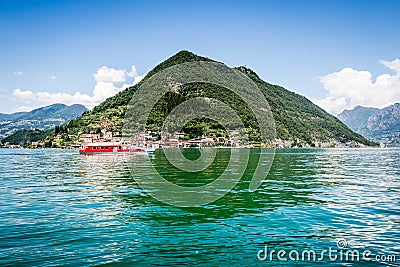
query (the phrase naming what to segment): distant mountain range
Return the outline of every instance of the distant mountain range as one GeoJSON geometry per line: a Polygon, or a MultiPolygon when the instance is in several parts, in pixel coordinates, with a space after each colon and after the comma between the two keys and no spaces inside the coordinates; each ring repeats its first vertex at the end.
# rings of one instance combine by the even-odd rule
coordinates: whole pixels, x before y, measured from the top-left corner
{"type": "Polygon", "coordinates": [[[360,134],[370,140],[392,146],[400,146],[400,102],[382,109],[358,106],[351,110],[345,110],[337,116],[338,118],[350,128],[354,131],[360,134]]]}
{"type": "Polygon", "coordinates": [[[40,129],[45,130],[53,128],[75,118],[81,116],[84,112],[89,110],[84,106],[79,104],[75,104],[70,106],[63,104],[54,104],[47,106],[43,107],[33,110],[29,112],[19,112],[11,114],[6,114],[0,113],[0,140],[20,130],[25,129],[40,129]]]}

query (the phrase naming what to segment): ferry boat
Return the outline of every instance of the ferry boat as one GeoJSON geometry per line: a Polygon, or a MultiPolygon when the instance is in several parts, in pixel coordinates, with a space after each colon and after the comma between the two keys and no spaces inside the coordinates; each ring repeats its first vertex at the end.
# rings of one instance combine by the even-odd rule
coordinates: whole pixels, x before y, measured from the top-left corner
{"type": "Polygon", "coordinates": [[[145,149],[135,146],[128,144],[113,142],[96,142],[94,143],[90,143],[82,144],[79,150],[80,155],[81,154],[95,154],[116,153],[135,153],[146,152],[145,149]]]}

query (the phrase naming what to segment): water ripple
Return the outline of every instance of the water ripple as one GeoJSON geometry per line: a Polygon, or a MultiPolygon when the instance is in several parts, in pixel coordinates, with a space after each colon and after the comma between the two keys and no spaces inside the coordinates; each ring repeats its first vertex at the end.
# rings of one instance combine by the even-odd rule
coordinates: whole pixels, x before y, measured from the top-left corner
{"type": "MultiPolygon", "coordinates": [[[[117,266],[146,265],[243,265],[254,266],[267,264],[257,260],[257,252],[265,246],[276,249],[299,249],[310,248],[321,250],[336,246],[336,239],[345,238],[351,248],[369,249],[375,253],[396,253],[400,261],[400,186],[400,149],[286,149],[278,150],[271,170],[260,188],[252,193],[247,190],[252,171],[247,172],[233,190],[220,200],[199,208],[179,208],[166,205],[153,199],[137,186],[130,172],[130,161],[139,159],[122,156],[80,156],[76,151],[48,150],[0,149],[1,186],[0,191],[0,266],[77,266],[98,265],[117,266]]],[[[200,174],[183,175],[171,169],[167,164],[158,166],[167,179],[186,185],[197,186],[213,180],[226,168],[227,159],[222,157],[218,164],[200,174]]],[[[324,262],[329,265],[352,266],[358,263],[342,263],[324,262]]],[[[275,265],[287,266],[284,263],[274,261],[275,265]]],[[[295,266],[309,265],[301,262],[295,266]]],[[[397,265],[389,262],[389,266],[397,265]]]]}

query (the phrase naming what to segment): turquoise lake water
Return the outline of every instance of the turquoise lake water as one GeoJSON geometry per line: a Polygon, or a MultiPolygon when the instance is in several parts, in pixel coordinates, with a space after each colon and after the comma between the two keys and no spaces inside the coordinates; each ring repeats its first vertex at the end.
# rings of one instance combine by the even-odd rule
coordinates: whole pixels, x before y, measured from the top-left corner
{"type": "MultiPolygon", "coordinates": [[[[131,160],[140,162],[141,156],[134,157],[105,155],[91,156],[79,155],[76,150],[50,150],[0,149],[0,266],[147,266],[151,265],[246,266],[400,266],[400,149],[277,149],[271,170],[262,185],[254,192],[248,191],[249,177],[245,176],[232,191],[219,200],[201,207],[181,208],[165,204],[154,199],[138,186],[131,174],[131,160]],[[278,260],[276,251],[270,259],[271,250],[285,250],[284,259],[292,251],[296,251],[301,255],[304,250],[314,251],[318,256],[329,248],[338,250],[335,260],[325,256],[322,260],[278,260]],[[349,250],[364,253],[367,249],[372,255],[361,261],[339,259],[349,250]]],[[[213,169],[197,175],[167,172],[168,180],[196,185],[214,180],[221,169],[225,168],[229,153],[223,150],[213,169]]],[[[151,159],[165,171],[169,169],[161,151],[157,152],[151,159]]],[[[187,150],[188,158],[196,150],[187,150]]]]}

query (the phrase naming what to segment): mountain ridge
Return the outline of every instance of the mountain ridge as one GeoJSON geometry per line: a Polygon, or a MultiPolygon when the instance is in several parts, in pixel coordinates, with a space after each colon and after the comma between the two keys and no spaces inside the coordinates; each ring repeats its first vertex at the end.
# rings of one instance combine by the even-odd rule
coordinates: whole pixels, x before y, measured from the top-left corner
{"type": "Polygon", "coordinates": [[[69,106],[59,103],[50,105],[34,109],[28,112],[20,112],[8,114],[0,114],[0,140],[20,130],[25,129],[32,129],[30,128],[46,130],[53,128],[66,122],[77,117],[81,116],[85,112],[89,110],[86,107],[80,104],[74,104],[69,106]]]}
{"type": "Polygon", "coordinates": [[[396,103],[381,109],[358,106],[350,110],[344,110],[342,113],[338,114],[338,118],[353,130],[358,133],[371,140],[386,145],[400,146],[400,103],[396,103]]]}
{"type": "MultiPolygon", "coordinates": [[[[264,94],[268,101],[275,119],[278,146],[334,146],[351,142],[355,145],[376,145],[359,135],[353,132],[339,120],[317,106],[305,97],[290,91],[280,86],[270,84],[264,81],[252,70],[240,65],[237,69],[254,81],[264,94]]],[[[196,61],[216,61],[195,54],[186,50],[183,50],[165,60],[153,68],[144,78],[141,82],[124,90],[116,95],[107,99],[92,110],[73,120],[63,125],[67,133],[72,134],[98,132],[103,121],[111,121],[109,131],[121,134],[126,108],[134,93],[149,77],[162,70],[177,64],[196,61]]],[[[155,107],[153,117],[149,118],[155,123],[165,116],[172,110],[171,103],[178,104],[183,101],[199,96],[220,98],[229,102],[250,119],[244,121],[250,124],[254,121],[247,111],[239,110],[242,106],[237,100],[232,98],[229,94],[220,88],[207,84],[190,84],[181,86],[177,92],[171,92],[165,95],[155,107]],[[202,87],[202,92],[198,93],[194,90],[196,86],[202,87]]],[[[210,122],[202,121],[192,127],[203,127],[197,133],[207,134],[207,129],[210,129],[210,122]]],[[[54,135],[48,137],[48,142],[54,135]]]]}

